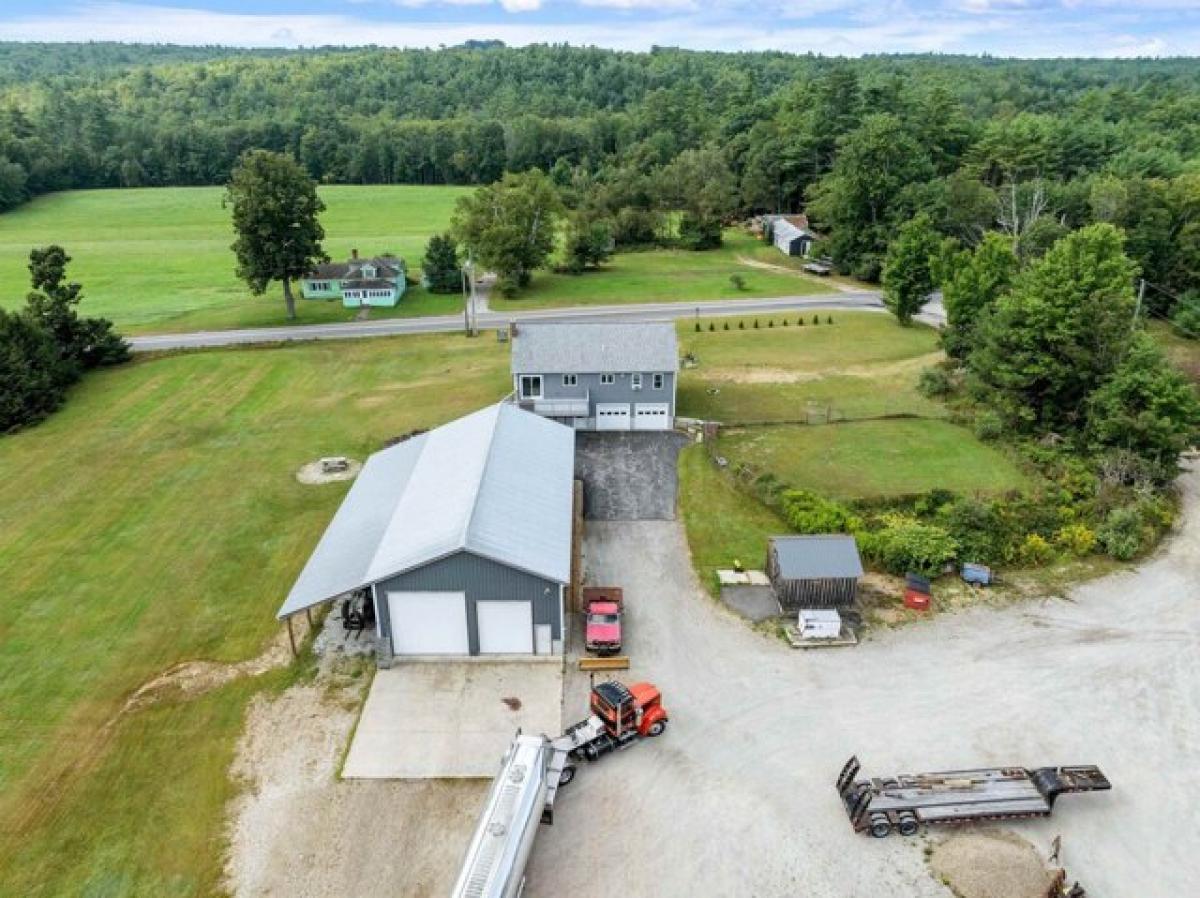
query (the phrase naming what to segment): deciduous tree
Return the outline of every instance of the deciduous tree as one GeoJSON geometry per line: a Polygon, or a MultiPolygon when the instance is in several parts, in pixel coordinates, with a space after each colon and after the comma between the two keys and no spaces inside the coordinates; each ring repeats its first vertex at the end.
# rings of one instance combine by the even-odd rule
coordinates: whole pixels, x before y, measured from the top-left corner
{"type": "Polygon", "coordinates": [[[900,227],[895,239],[889,245],[882,275],[884,303],[901,324],[907,325],[928,300],[933,288],[931,261],[940,248],[940,238],[927,215],[920,214],[900,227]]]}
{"type": "Polygon", "coordinates": [[[256,295],[262,295],[273,280],[281,282],[289,320],[296,317],[292,283],[310,271],[316,263],[329,260],[322,247],[325,233],[318,218],[325,208],[310,175],[289,155],[263,150],[251,150],[241,157],[227,185],[225,200],[232,208],[233,223],[237,238],[232,246],[237,260],[237,273],[256,295]]]}

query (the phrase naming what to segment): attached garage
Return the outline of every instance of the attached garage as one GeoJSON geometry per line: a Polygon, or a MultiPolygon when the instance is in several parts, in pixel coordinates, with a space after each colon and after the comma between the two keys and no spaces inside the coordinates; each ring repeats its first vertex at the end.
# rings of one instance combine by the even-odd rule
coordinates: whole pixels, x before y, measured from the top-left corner
{"type": "Polygon", "coordinates": [[[596,409],[596,430],[603,431],[621,430],[626,431],[631,429],[631,408],[629,404],[622,404],[610,403],[608,404],[597,404],[596,409]]]}
{"type": "Polygon", "coordinates": [[[398,655],[464,655],[470,652],[465,593],[437,592],[388,592],[387,597],[388,611],[393,637],[394,653],[398,655]]]}
{"type": "Polygon", "coordinates": [[[530,654],[534,652],[532,603],[528,601],[493,601],[480,601],[475,604],[480,654],[530,654]]]}
{"type": "Polygon", "coordinates": [[[670,413],[670,407],[668,403],[640,403],[635,405],[633,430],[670,430],[672,426],[672,419],[670,413]]]}
{"type": "Polygon", "coordinates": [[[564,645],[564,590],[571,579],[574,434],[571,428],[507,404],[495,405],[371,455],[279,612],[281,618],[359,590],[369,590],[376,612],[379,665],[389,666],[393,656],[434,655],[438,656],[562,654],[564,645]]]}

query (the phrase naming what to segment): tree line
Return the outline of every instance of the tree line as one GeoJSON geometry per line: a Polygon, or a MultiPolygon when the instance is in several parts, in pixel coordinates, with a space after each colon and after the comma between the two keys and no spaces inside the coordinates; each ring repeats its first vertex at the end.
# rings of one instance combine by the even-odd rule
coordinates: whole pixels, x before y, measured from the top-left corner
{"type": "Polygon", "coordinates": [[[686,223],[697,246],[712,242],[712,220],[765,211],[806,211],[838,268],[872,281],[880,276],[888,244],[902,223],[924,212],[941,233],[974,245],[1000,221],[1033,257],[1068,231],[1106,221],[1126,231],[1129,251],[1147,278],[1166,290],[1151,300],[1166,312],[1174,295],[1194,287],[1200,266],[1200,73],[1191,60],[1015,60],[930,56],[884,56],[847,60],[770,52],[726,54],[663,49],[641,54],[553,45],[513,49],[490,45],[439,50],[338,49],[258,52],[92,45],[72,49],[0,44],[0,209],[50,190],[87,187],[223,184],[245,150],[287,152],[321,183],[491,184],[507,174],[541,169],[560,187],[573,187],[612,227],[617,244],[652,240],[670,203],[694,198],[693,184],[714,185],[686,223]]]}

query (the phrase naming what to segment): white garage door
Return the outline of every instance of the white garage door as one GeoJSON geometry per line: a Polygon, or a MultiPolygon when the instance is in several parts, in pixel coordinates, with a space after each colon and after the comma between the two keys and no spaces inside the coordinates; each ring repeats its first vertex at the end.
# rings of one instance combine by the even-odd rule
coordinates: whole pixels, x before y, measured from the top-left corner
{"type": "Polygon", "coordinates": [[[671,418],[669,414],[669,404],[665,403],[659,404],[636,404],[635,409],[633,429],[638,430],[668,430],[671,426],[671,418]]]}
{"type": "Polygon", "coordinates": [[[527,601],[479,601],[475,604],[479,637],[479,649],[481,654],[533,654],[532,602],[527,601]]]}
{"type": "Polygon", "coordinates": [[[596,408],[596,429],[600,431],[609,430],[631,430],[630,404],[598,404],[596,408]]]}
{"type": "Polygon", "coordinates": [[[467,655],[469,650],[465,592],[388,592],[388,602],[394,653],[400,655],[467,655]]]}

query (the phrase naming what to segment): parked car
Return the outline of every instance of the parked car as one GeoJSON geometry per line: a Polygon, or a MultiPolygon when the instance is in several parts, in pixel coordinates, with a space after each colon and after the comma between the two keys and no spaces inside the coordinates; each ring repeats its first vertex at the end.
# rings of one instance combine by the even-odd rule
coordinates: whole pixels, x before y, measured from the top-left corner
{"type": "Polygon", "coordinates": [[[623,592],[621,588],[613,587],[585,587],[583,591],[583,605],[585,617],[585,645],[587,650],[602,656],[616,654],[621,651],[623,643],[622,621],[623,613],[623,592]]]}

